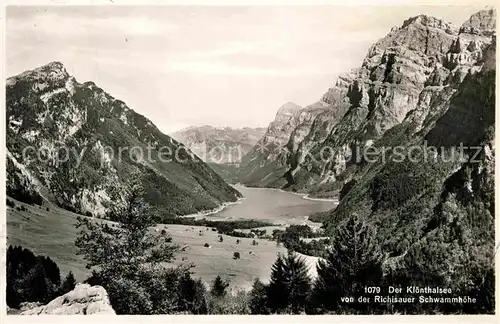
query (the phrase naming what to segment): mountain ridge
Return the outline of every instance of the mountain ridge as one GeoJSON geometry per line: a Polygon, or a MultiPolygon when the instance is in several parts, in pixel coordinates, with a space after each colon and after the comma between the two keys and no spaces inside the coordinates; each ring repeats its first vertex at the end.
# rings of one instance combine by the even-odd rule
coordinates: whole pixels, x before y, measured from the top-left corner
{"type": "Polygon", "coordinates": [[[323,223],[327,236],[340,226],[354,219],[373,225],[377,229],[374,239],[384,256],[384,272],[396,273],[420,272],[442,281],[444,285],[451,281],[465,292],[494,272],[495,243],[494,238],[495,104],[496,48],[496,11],[488,9],[474,14],[459,27],[439,19],[422,15],[410,18],[371,46],[360,67],[337,81],[336,86],[327,93],[337,94],[328,103],[323,96],[318,105],[330,107],[316,116],[310,125],[301,131],[305,136],[296,142],[290,134],[287,144],[273,149],[277,153],[270,162],[265,154],[251,156],[251,160],[261,162],[258,166],[247,164],[240,167],[251,168],[250,178],[246,170],[240,171],[241,181],[249,185],[278,188],[308,193],[318,197],[339,196],[339,204],[333,210],[309,216],[310,220],[323,223]],[[375,158],[365,155],[368,149],[376,152],[375,158]],[[326,147],[329,154],[323,158],[326,147]]]}
{"type": "Polygon", "coordinates": [[[7,111],[7,193],[14,197],[41,203],[46,199],[62,207],[83,213],[104,216],[109,209],[115,195],[126,185],[126,178],[136,173],[146,190],[145,199],[158,209],[159,217],[172,217],[208,209],[213,209],[225,202],[236,200],[241,195],[184,146],[162,132],[148,119],[132,110],[122,101],[111,96],[92,82],[78,83],[75,78],[69,75],[61,62],[51,62],[45,65],[7,79],[6,85],[7,111]],[[169,159],[161,160],[161,150],[171,152],[169,159]],[[65,150],[68,157],[62,160],[60,154],[65,150]]]}
{"type": "Polygon", "coordinates": [[[215,127],[208,125],[201,126],[191,126],[169,134],[173,138],[182,143],[203,160],[207,162],[219,164],[236,164],[240,162],[242,157],[254,146],[263,134],[265,129],[261,127],[254,128],[248,127],[237,128],[227,127],[215,127]]]}
{"type": "MultiPolygon", "coordinates": [[[[354,146],[362,147],[378,138],[388,130],[402,122],[406,115],[417,107],[421,91],[429,100],[449,84],[449,89],[444,89],[443,94],[450,97],[453,91],[462,81],[469,69],[478,69],[474,62],[479,62],[482,51],[491,40],[490,30],[494,30],[495,18],[493,10],[485,10],[474,14],[459,27],[440,19],[424,15],[420,15],[406,19],[400,27],[395,27],[384,37],[375,42],[370,48],[360,67],[338,78],[334,87],[330,88],[318,102],[309,106],[323,107],[324,111],[315,116],[312,122],[291,132],[300,133],[299,137],[290,136],[287,144],[280,147],[280,153],[276,159],[280,167],[276,172],[259,172],[259,167],[267,170],[264,162],[260,167],[242,164],[240,180],[248,185],[278,187],[286,189],[313,193],[323,191],[316,186],[325,186],[324,195],[334,195],[349,178],[342,175],[349,165],[344,162],[352,154],[354,146]],[[327,162],[317,162],[321,147],[330,146],[333,157],[327,162]],[[262,177],[273,178],[273,182],[263,181],[262,177]],[[262,175],[259,177],[252,177],[252,173],[262,175]],[[482,30],[488,31],[484,36],[482,30]],[[251,173],[247,169],[254,169],[251,173]]],[[[260,159],[255,154],[242,160],[260,159]]]]}

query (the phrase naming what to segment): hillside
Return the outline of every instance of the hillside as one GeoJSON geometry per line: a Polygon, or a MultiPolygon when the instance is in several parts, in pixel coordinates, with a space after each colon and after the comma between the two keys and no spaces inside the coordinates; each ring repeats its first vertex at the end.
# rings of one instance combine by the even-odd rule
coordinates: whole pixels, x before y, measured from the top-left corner
{"type": "Polygon", "coordinates": [[[157,209],[160,218],[193,213],[197,211],[215,208],[224,202],[235,201],[240,195],[209,167],[181,144],[163,133],[148,119],[132,110],[123,102],[111,96],[92,82],[78,83],[76,79],[68,74],[64,66],[57,61],[10,78],[6,81],[7,177],[7,194],[19,200],[40,204],[47,202],[74,211],[103,217],[109,209],[111,201],[121,201],[121,190],[131,177],[138,177],[146,190],[145,199],[157,209]]]}

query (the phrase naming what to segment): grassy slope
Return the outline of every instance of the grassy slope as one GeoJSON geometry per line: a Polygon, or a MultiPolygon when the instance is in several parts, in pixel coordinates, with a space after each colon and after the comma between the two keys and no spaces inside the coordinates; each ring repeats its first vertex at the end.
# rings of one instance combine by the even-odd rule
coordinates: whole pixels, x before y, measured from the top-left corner
{"type": "MultiPolygon", "coordinates": [[[[285,252],[284,247],[277,247],[275,242],[258,239],[259,245],[251,246],[252,239],[240,238],[241,244],[235,245],[236,238],[223,235],[224,242],[219,243],[217,233],[202,227],[195,227],[180,225],[157,225],[161,228],[167,227],[167,231],[171,234],[174,242],[182,247],[187,245],[186,250],[178,253],[174,264],[192,262],[197,266],[193,269],[196,275],[206,281],[212,281],[218,273],[231,280],[233,287],[249,288],[253,280],[258,277],[265,281],[269,278],[270,270],[278,252],[285,252]],[[237,250],[241,255],[241,260],[233,260],[232,256],[237,250]],[[211,244],[211,248],[202,247],[205,242],[211,244]],[[203,236],[198,235],[201,229],[203,236]],[[254,254],[249,254],[250,250],[254,254]]],[[[18,211],[12,208],[7,209],[7,244],[18,245],[28,248],[38,254],[50,256],[59,266],[63,276],[71,270],[75,275],[77,281],[83,281],[91,272],[85,268],[84,262],[76,253],[74,242],[77,231],[74,225],[78,215],[59,208],[51,208],[49,212],[44,208],[23,204],[16,201],[16,206],[24,205],[28,211],[18,211]]]]}

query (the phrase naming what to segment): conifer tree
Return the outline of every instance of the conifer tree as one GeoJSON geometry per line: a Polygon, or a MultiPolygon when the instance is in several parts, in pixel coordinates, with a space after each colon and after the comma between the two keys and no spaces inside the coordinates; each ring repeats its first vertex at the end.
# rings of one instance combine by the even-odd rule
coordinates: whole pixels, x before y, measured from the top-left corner
{"type": "Polygon", "coordinates": [[[195,314],[206,314],[208,311],[206,296],[206,289],[204,284],[200,279],[194,280],[190,275],[188,271],[180,278],[179,289],[179,310],[184,311],[188,311],[195,314]]]}
{"type": "Polygon", "coordinates": [[[76,284],[76,280],[72,271],[70,271],[63,281],[60,291],[60,295],[63,295],[70,291],[74,289],[76,284]]]}
{"type": "Polygon", "coordinates": [[[251,314],[268,314],[269,312],[267,305],[268,302],[267,297],[267,287],[257,278],[254,282],[252,286],[249,296],[249,307],[251,314]]]}
{"type": "Polygon", "coordinates": [[[268,301],[268,306],[272,312],[280,312],[285,310],[287,306],[288,302],[287,297],[287,278],[285,266],[285,263],[281,254],[278,254],[277,258],[271,269],[271,273],[270,284],[269,284],[267,297],[268,301]]]}
{"type": "Polygon", "coordinates": [[[220,275],[217,275],[212,284],[211,293],[212,296],[217,298],[221,298],[225,297],[227,293],[227,289],[229,285],[229,282],[223,280],[220,275]]]}
{"type": "Polygon", "coordinates": [[[285,260],[285,264],[288,274],[288,298],[291,311],[296,314],[304,311],[306,307],[311,287],[311,280],[308,274],[308,267],[304,259],[293,253],[289,253],[285,260]]]}
{"type": "Polygon", "coordinates": [[[343,224],[336,228],[332,236],[332,244],[324,260],[319,261],[317,267],[318,276],[314,284],[313,303],[316,311],[351,312],[355,311],[347,304],[341,303],[340,297],[354,297],[364,293],[363,288],[371,285],[378,286],[382,279],[382,258],[374,238],[373,228],[354,214],[343,224]]]}
{"type": "Polygon", "coordinates": [[[284,312],[299,313],[305,310],[311,286],[311,280],[308,274],[308,269],[304,259],[299,257],[294,252],[289,252],[287,256],[278,255],[277,259],[273,265],[271,273],[271,277],[267,295],[268,301],[268,306],[272,312],[276,312],[280,313],[284,312]]]}

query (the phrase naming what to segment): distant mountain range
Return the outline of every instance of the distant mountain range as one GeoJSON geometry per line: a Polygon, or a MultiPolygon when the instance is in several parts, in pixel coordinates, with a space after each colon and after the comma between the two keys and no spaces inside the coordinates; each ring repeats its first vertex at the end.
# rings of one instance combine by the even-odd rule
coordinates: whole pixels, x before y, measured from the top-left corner
{"type": "Polygon", "coordinates": [[[204,161],[219,164],[237,164],[241,162],[241,158],[249,152],[266,131],[266,128],[251,128],[247,127],[241,128],[234,128],[226,127],[220,128],[206,125],[197,127],[189,127],[176,132],[171,133],[170,136],[183,144],[204,161]]]}
{"type": "Polygon", "coordinates": [[[7,194],[19,200],[41,204],[47,202],[81,213],[103,216],[108,212],[111,203],[119,201],[121,190],[133,176],[137,176],[145,189],[144,199],[156,208],[160,217],[171,217],[215,208],[225,202],[236,200],[241,195],[201,160],[177,141],[159,131],[151,121],[127,107],[125,103],[111,96],[92,82],[79,83],[69,74],[61,63],[54,62],[7,79],[6,86],[7,172],[7,194]]]}

